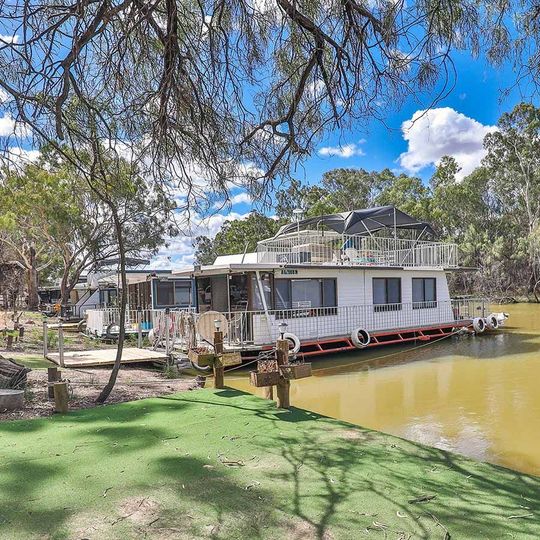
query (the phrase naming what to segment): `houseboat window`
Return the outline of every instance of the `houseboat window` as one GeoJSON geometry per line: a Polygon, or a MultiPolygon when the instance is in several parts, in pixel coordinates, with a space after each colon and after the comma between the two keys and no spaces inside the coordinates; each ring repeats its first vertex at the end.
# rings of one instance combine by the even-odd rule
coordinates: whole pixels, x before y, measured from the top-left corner
{"type": "Polygon", "coordinates": [[[198,308],[201,313],[212,309],[212,296],[211,283],[210,278],[206,277],[197,278],[197,286],[198,304],[198,308]]]}
{"type": "MultiPolygon", "coordinates": [[[[266,305],[270,310],[272,305],[271,299],[272,297],[272,275],[269,273],[260,273],[260,278],[266,302],[266,305]]],[[[257,282],[256,274],[252,274],[252,279],[253,305],[253,310],[264,310],[264,305],[261,298],[259,286],[257,282]]]]}
{"type": "Polygon", "coordinates": [[[436,278],[412,278],[412,287],[413,309],[432,308],[437,307],[436,288],[436,278]]]}
{"type": "Polygon", "coordinates": [[[162,281],[155,281],[155,304],[156,308],[164,307],[185,306],[189,306],[191,303],[191,284],[185,281],[166,280],[162,281]]]}
{"type": "Polygon", "coordinates": [[[309,308],[332,307],[336,307],[336,279],[332,278],[324,278],[320,279],[275,279],[275,309],[290,309],[309,308]]]}
{"type": "Polygon", "coordinates": [[[401,278],[373,278],[373,302],[375,311],[386,311],[401,310],[401,278]]]}
{"type": "Polygon", "coordinates": [[[174,303],[174,286],[173,282],[165,281],[156,281],[156,306],[172,306],[174,303]]]}
{"type": "Polygon", "coordinates": [[[116,305],[117,301],[117,289],[105,289],[99,291],[100,301],[101,305],[106,307],[116,305]]]}
{"type": "Polygon", "coordinates": [[[282,279],[276,279],[274,283],[275,283],[275,309],[290,309],[290,280],[282,279]]]}
{"type": "Polygon", "coordinates": [[[322,292],[319,280],[307,279],[301,280],[291,280],[291,300],[292,308],[314,308],[321,307],[322,303],[322,292]]]}
{"type": "Polygon", "coordinates": [[[175,282],[175,305],[180,306],[187,306],[191,305],[191,287],[190,283],[181,283],[175,282]]]}
{"type": "Polygon", "coordinates": [[[229,285],[230,303],[231,311],[246,311],[248,304],[248,278],[247,274],[232,274],[229,279],[229,285]]]}

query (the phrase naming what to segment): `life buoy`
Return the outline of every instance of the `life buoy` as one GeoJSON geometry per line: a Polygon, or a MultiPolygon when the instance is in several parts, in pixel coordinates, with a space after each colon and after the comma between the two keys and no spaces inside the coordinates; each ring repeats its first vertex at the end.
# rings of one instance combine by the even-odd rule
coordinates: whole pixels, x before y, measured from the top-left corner
{"type": "Polygon", "coordinates": [[[488,328],[494,330],[498,329],[499,327],[499,321],[496,315],[492,314],[487,317],[486,322],[488,328]]]}
{"type": "Polygon", "coordinates": [[[300,350],[301,344],[300,340],[295,334],[291,333],[283,333],[283,338],[287,340],[292,344],[292,349],[290,346],[290,351],[294,354],[298,353],[300,350]]]}
{"type": "Polygon", "coordinates": [[[473,327],[476,333],[482,333],[484,332],[486,327],[486,323],[484,319],[479,317],[473,319],[473,327]]]}
{"type": "Polygon", "coordinates": [[[371,340],[371,337],[368,331],[364,329],[359,327],[354,330],[351,334],[351,339],[354,345],[358,348],[364,348],[368,346],[371,340]]]}

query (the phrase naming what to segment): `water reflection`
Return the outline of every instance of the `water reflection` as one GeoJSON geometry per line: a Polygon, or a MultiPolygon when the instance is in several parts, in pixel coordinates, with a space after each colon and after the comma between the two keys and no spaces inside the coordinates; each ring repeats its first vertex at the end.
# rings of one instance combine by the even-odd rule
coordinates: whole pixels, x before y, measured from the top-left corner
{"type": "MultiPolygon", "coordinates": [[[[496,334],[448,339],[423,347],[380,348],[356,353],[338,355],[314,361],[314,377],[292,383],[291,403],[316,412],[434,446],[458,452],[474,458],[500,464],[529,473],[540,475],[540,325],[540,305],[518,304],[499,308],[510,313],[511,317],[505,330],[496,334]]],[[[236,388],[253,391],[243,375],[229,381],[236,388]]]]}

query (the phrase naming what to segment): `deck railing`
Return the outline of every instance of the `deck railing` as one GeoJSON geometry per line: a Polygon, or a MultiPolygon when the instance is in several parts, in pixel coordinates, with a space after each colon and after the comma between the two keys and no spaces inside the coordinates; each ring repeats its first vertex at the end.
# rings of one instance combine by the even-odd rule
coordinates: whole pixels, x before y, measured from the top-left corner
{"type": "MultiPolygon", "coordinates": [[[[120,316],[120,308],[110,308],[90,309],[86,311],[86,333],[91,336],[100,337],[109,334],[113,336],[118,333],[117,325],[119,324],[120,316]]],[[[134,333],[138,331],[138,321],[140,315],[141,324],[143,332],[145,333],[154,328],[158,328],[165,314],[164,308],[159,310],[147,309],[137,310],[128,308],[126,311],[126,333],[134,333]]],[[[194,308],[171,308],[170,313],[189,312],[193,312],[194,308]]]]}
{"type": "MultiPolygon", "coordinates": [[[[225,336],[225,344],[230,347],[247,347],[274,343],[279,335],[279,324],[283,322],[287,323],[287,332],[293,333],[302,341],[315,341],[326,338],[349,336],[354,329],[361,327],[369,332],[390,330],[389,331],[449,324],[459,325],[470,322],[474,317],[486,317],[489,313],[489,304],[483,299],[461,299],[455,300],[376,305],[371,304],[333,307],[288,309],[261,311],[223,312],[227,320],[227,327],[223,329],[225,336]]],[[[169,316],[168,336],[170,342],[184,348],[187,343],[202,342],[200,336],[190,334],[189,328],[195,328],[200,315],[190,310],[172,310],[169,316]],[[188,316],[193,324],[186,324],[188,316]]],[[[104,336],[108,327],[109,333],[114,334],[117,329],[110,327],[118,324],[119,314],[118,309],[88,310],[87,328],[88,334],[104,336]]],[[[142,320],[145,331],[153,328],[157,339],[165,337],[167,325],[165,310],[144,310],[142,320]]],[[[136,332],[137,313],[135,310],[128,310],[126,317],[128,332],[136,332]]]]}
{"type": "Polygon", "coordinates": [[[262,241],[258,243],[257,252],[258,263],[271,263],[321,265],[373,266],[408,267],[439,267],[450,268],[458,266],[457,245],[449,243],[369,236],[344,235],[329,231],[300,231],[299,233],[262,241]]]}

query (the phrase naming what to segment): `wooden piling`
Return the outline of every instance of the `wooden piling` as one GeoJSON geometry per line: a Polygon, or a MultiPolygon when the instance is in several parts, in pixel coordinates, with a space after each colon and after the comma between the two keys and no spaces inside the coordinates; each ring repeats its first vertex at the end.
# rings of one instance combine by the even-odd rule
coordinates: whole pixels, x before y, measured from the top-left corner
{"type": "Polygon", "coordinates": [[[273,386],[266,386],[268,387],[263,387],[263,398],[270,400],[273,400],[274,396],[273,395],[273,386]]]}
{"type": "MultiPolygon", "coordinates": [[[[288,409],[290,406],[290,381],[281,376],[277,388],[277,407],[288,409]]],[[[277,350],[276,349],[278,366],[284,365],[289,363],[289,341],[285,339],[278,339],[276,344],[277,350]]]]}
{"type": "Polygon", "coordinates": [[[166,308],[165,311],[165,320],[166,350],[166,354],[169,355],[170,353],[170,325],[171,321],[170,312],[170,308],[166,308]]]}
{"type": "Polygon", "coordinates": [[[52,400],[54,397],[54,383],[61,381],[61,373],[57,367],[51,367],[47,369],[48,373],[48,397],[52,400]]]}
{"type": "Polygon", "coordinates": [[[55,412],[60,413],[67,413],[69,408],[68,401],[68,393],[67,382],[55,382],[54,385],[55,412]]]}
{"type": "Polygon", "coordinates": [[[214,333],[214,350],[216,357],[213,364],[214,382],[214,388],[219,389],[224,388],[224,366],[218,358],[223,352],[223,333],[217,329],[214,333]]]}

